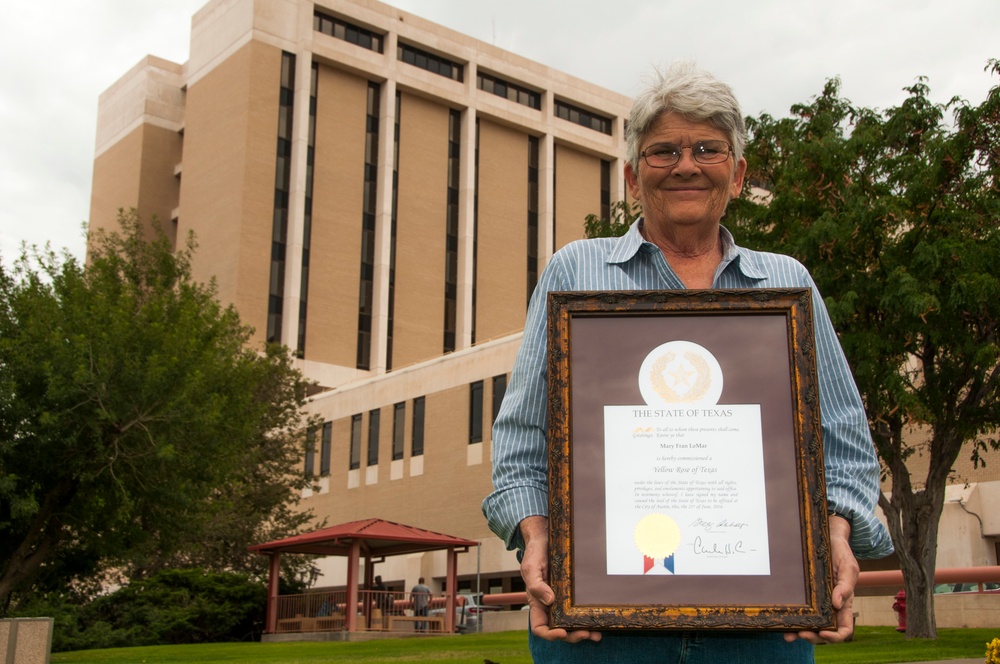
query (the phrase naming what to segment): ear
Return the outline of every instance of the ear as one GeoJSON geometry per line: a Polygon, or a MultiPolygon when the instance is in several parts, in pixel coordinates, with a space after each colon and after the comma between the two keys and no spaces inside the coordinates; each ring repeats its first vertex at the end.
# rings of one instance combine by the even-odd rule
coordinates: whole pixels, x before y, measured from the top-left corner
{"type": "Polygon", "coordinates": [[[747,166],[746,159],[741,157],[736,165],[733,177],[731,193],[731,198],[737,198],[741,193],[744,182],[747,166]]]}
{"type": "Polygon", "coordinates": [[[633,200],[640,201],[639,192],[640,190],[638,180],[638,176],[633,169],[630,162],[626,161],[624,168],[624,172],[626,183],[629,189],[630,194],[633,200]]]}

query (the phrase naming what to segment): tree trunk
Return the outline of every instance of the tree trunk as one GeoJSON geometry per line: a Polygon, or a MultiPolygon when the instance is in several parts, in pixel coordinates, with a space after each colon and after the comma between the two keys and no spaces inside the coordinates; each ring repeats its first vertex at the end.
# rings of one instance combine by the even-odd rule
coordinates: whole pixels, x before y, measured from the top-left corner
{"type": "Polygon", "coordinates": [[[12,594],[21,584],[32,576],[50,556],[55,549],[62,532],[62,527],[56,515],[57,509],[70,499],[75,491],[75,483],[69,480],[62,480],[46,497],[24,537],[0,573],[0,605],[9,608],[12,594]]]}
{"type": "Polygon", "coordinates": [[[903,501],[912,503],[904,512],[905,527],[903,544],[911,554],[907,558],[918,564],[909,569],[904,567],[904,584],[906,591],[907,623],[906,638],[937,638],[933,591],[940,515],[943,508],[943,486],[936,492],[931,486],[903,501]]]}
{"type": "Polygon", "coordinates": [[[0,604],[9,607],[11,595],[16,588],[36,572],[54,549],[55,542],[51,539],[47,524],[40,524],[39,528],[33,527],[27,536],[17,548],[0,575],[0,604]]]}
{"type": "Polygon", "coordinates": [[[898,553],[903,574],[906,597],[906,638],[937,639],[933,591],[940,515],[943,509],[944,485],[928,486],[922,490],[913,491],[908,482],[900,482],[895,479],[903,476],[893,472],[892,500],[880,499],[880,504],[888,518],[890,532],[898,553]]]}

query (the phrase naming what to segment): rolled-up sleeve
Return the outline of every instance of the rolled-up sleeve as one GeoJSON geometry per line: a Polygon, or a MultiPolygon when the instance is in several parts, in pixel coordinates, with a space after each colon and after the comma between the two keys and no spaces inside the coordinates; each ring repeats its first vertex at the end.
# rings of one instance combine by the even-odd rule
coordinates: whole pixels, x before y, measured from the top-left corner
{"type": "Polygon", "coordinates": [[[509,550],[520,549],[524,546],[518,526],[527,516],[548,516],[547,442],[547,295],[550,291],[567,289],[558,257],[554,256],[541,277],[530,302],[522,342],[516,358],[510,383],[493,427],[492,466],[493,492],[482,502],[482,509],[492,531],[505,541],[509,550]]]}
{"type": "Polygon", "coordinates": [[[825,468],[829,509],[847,518],[851,523],[851,546],[857,558],[880,558],[892,554],[893,548],[888,532],[874,515],[879,493],[880,469],[864,408],[850,369],[823,302],[814,284],[812,284],[825,468]]]}

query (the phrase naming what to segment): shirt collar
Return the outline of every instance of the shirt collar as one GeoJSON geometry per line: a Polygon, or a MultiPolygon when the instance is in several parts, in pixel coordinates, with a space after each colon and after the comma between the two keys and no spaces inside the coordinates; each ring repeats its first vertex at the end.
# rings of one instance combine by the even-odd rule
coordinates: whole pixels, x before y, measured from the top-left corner
{"type": "MultiPolygon", "coordinates": [[[[617,239],[607,259],[608,264],[618,264],[627,262],[633,258],[642,250],[649,253],[660,251],[654,244],[646,241],[640,231],[643,220],[640,216],[630,227],[626,234],[617,239]]],[[[764,279],[768,276],[758,267],[748,251],[737,246],[734,238],[728,229],[720,225],[720,235],[723,246],[723,257],[721,263],[721,269],[727,269],[731,263],[745,275],[749,279],[764,279]]]]}

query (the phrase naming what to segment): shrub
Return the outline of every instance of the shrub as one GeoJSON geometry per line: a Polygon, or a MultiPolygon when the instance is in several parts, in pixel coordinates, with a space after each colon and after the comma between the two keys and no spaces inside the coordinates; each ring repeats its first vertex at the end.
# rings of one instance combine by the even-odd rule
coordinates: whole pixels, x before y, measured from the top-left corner
{"type": "Polygon", "coordinates": [[[134,646],[258,640],[263,626],[266,608],[266,587],[245,574],[208,572],[201,569],[174,569],[161,571],[147,579],[134,581],[114,592],[82,603],[70,596],[54,594],[36,601],[17,612],[23,615],[46,615],[54,618],[53,651],[134,646]]]}

